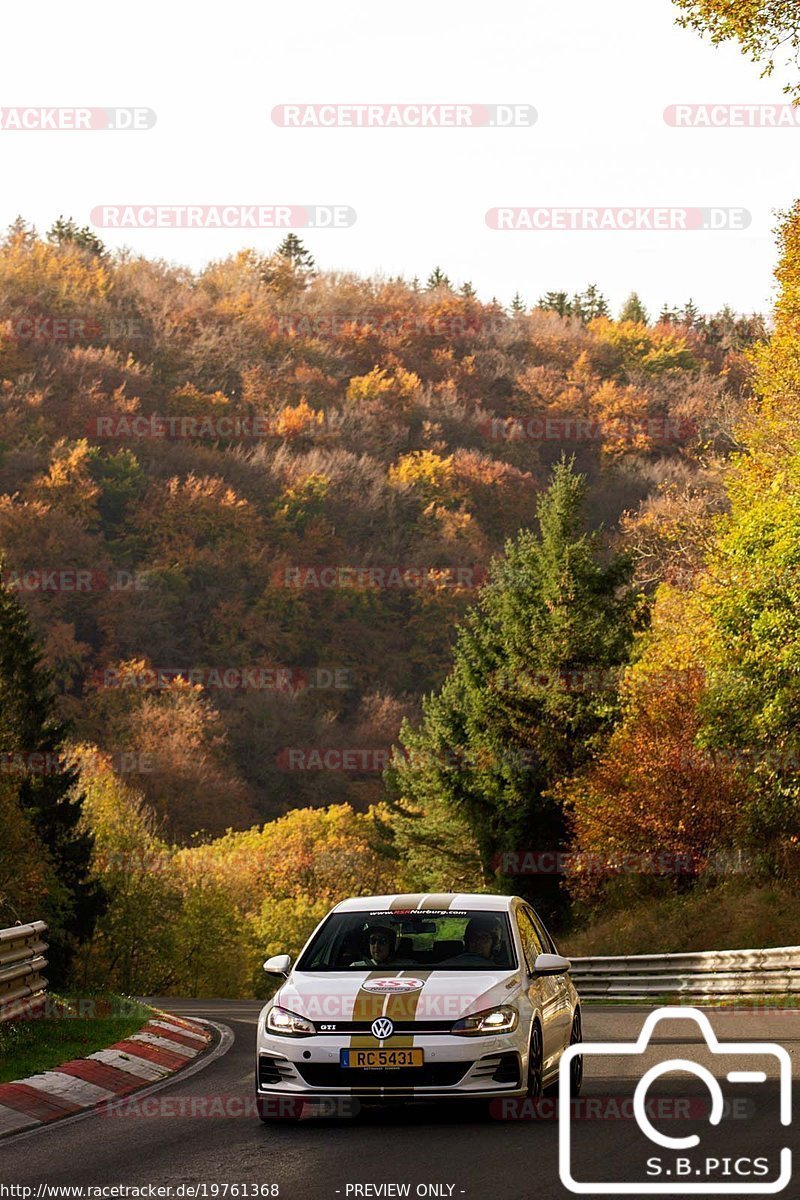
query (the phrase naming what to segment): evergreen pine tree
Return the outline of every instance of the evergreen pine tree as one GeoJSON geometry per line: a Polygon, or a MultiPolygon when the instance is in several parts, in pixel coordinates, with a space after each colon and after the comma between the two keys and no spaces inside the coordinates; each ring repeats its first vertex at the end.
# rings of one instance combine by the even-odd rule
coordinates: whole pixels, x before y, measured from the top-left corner
{"type": "Polygon", "coordinates": [[[572,315],[572,307],[568,295],[565,291],[548,291],[538,302],[537,307],[545,311],[553,311],[564,317],[572,315]]]}
{"type": "Polygon", "coordinates": [[[446,274],[437,265],[429,276],[426,285],[426,290],[429,291],[439,288],[450,289],[452,284],[446,274]]]}
{"type": "MultiPolygon", "coordinates": [[[[538,505],[539,533],[524,530],[506,544],[504,556],[493,562],[489,581],[458,634],[452,669],[439,692],[424,699],[422,724],[415,730],[406,721],[400,733],[401,748],[387,774],[391,800],[402,814],[410,808],[436,810],[439,827],[443,808],[467,823],[476,842],[487,883],[502,877],[502,852],[510,850],[562,851],[568,840],[566,816],[552,793],[553,786],[587,760],[595,737],[612,723],[616,709],[613,670],[626,661],[632,637],[633,594],[630,588],[630,562],[619,556],[604,564],[596,535],[584,532],[586,479],[574,473],[572,462],[562,460],[554,469],[552,483],[538,505]]],[[[552,916],[565,901],[556,874],[506,879],[502,883],[530,895],[552,916]]]]}
{"type": "Polygon", "coordinates": [[[649,316],[638,294],[634,291],[629,296],[622,308],[618,319],[622,322],[630,322],[647,325],[649,322],[649,316]]]}
{"type": "Polygon", "coordinates": [[[680,315],[681,322],[692,329],[701,322],[701,315],[700,311],[691,297],[684,307],[680,315]]]}
{"type": "Polygon", "coordinates": [[[15,243],[29,246],[33,245],[37,238],[36,230],[34,226],[28,224],[21,215],[18,215],[8,227],[4,243],[9,244],[15,243]]]}
{"type": "Polygon", "coordinates": [[[28,617],[8,583],[0,579],[0,748],[4,754],[14,756],[6,760],[19,768],[18,802],[48,853],[56,875],[64,890],[62,928],[51,929],[49,958],[51,983],[63,983],[74,944],[90,935],[103,899],[95,884],[87,879],[93,839],[78,828],[83,797],[76,793],[77,769],[63,761],[66,728],[56,717],[50,672],[42,663],[41,652],[28,617]]]}
{"type": "Polygon", "coordinates": [[[289,260],[294,268],[312,273],[315,269],[315,261],[301,240],[294,232],[289,232],[276,249],[275,254],[289,260]]]}
{"type": "Polygon", "coordinates": [[[585,323],[600,317],[610,317],[610,308],[607,300],[600,291],[596,284],[590,284],[584,293],[576,293],[573,298],[571,307],[572,315],[576,316],[585,323]]]}
{"type": "Polygon", "coordinates": [[[104,244],[88,226],[79,227],[72,217],[67,219],[60,215],[47,234],[48,240],[62,245],[71,243],[100,257],[104,256],[106,252],[104,244]]]}
{"type": "Polygon", "coordinates": [[[519,291],[516,291],[511,303],[510,310],[512,315],[522,315],[526,311],[524,303],[520,295],[519,291]]]}

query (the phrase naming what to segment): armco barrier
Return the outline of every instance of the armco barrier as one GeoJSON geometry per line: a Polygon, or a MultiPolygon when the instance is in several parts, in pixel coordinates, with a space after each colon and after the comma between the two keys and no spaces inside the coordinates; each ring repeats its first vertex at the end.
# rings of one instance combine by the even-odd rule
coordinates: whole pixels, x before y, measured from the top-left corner
{"type": "Polygon", "coordinates": [[[20,1014],[21,1005],[44,994],[48,981],[42,974],[48,963],[44,955],[48,947],[42,936],[47,932],[47,925],[41,921],[0,930],[0,1023],[20,1014]]]}
{"type": "Polygon", "coordinates": [[[678,994],[696,997],[753,996],[800,994],[800,946],[753,950],[738,950],[654,955],[572,958],[572,977],[583,998],[639,998],[678,994]]]}

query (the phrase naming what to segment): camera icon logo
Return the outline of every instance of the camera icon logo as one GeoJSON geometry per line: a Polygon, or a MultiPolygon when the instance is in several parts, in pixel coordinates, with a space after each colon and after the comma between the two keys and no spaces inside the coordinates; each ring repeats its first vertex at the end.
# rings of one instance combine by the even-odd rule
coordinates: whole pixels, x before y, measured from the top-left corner
{"type": "Polygon", "coordinates": [[[648,1090],[655,1081],[670,1072],[690,1073],[703,1081],[710,1095],[710,1104],[702,1110],[711,1128],[720,1126],[727,1104],[717,1073],[733,1084],[765,1084],[769,1076],[765,1066],[771,1067],[773,1080],[777,1063],[779,1122],[784,1127],[791,1125],[791,1060],[786,1048],[772,1042],[719,1042],[707,1014],[694,1007],[661,1007],[648,1015],[636,1042],[585,1042],[569,1046],[560,1062],[559,1145],[559,1171],[562,1184],[570,1193],[586,1195],[752,1195],[777,1194],[789,1184],[792,1174],[792,1152],[787,1145],[769,1155],[708,1156],[697,1133],[673,1137],[655,1128],[648,1112],[648,1090]],[[611,1181],[585,1181],[574,1178],[573,1105],[570,1064],[575,1057],[643,1056],[649,1048],[655,1026],[663,1020],[693,1022],[703,1035],[705,1054],[715,1056],[716,1075],[706,1066],[685,1058],[673,1058],[658,1063],[642,1073],[633,1096],[633,1117],[646,1140],[667,1153],[646,1158],[641,1179],[618,1179],[611,1181]]]}

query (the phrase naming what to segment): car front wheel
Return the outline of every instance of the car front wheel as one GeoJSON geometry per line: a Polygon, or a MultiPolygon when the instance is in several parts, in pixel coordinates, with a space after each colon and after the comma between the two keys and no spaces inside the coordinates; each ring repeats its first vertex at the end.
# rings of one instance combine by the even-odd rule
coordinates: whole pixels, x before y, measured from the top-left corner
{"type": "Polygon", "coordinates": [[[534,1101],[541,1099],[543,1092],[543,1045],[541,1028],[537,1019],[532,1026],[528,1062],[527,1085],[526,1096],[534,1101]]]}
{"type": "MultiPolygon", "coordinates": [[[[570,1089],[571,1097],[575,1098],[580,1095],[583,1079],[583,1055],[575,1055],[570,1064],[570,1089]]],[[[582,1029],[580,1009],[576,1009],[573,1019],[570,1041],[571,1046],[582,1042],[582,1029]]]]}

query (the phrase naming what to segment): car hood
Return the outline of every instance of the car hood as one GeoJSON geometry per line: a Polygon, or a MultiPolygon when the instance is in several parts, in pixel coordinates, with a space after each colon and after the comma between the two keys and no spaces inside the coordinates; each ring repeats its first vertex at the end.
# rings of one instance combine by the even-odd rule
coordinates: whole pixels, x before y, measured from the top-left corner
{"type": "Polygon", "coordinates": [[[450,1021],[510,1001],[519,993],[519,970],[498,969],[490,971],[416,970],[410,968],[393,972],[376,970],[324,972],[294,972],[276,994],[272,1002],[312,1020],[317,1025],[370,1021],[386,1015],[395,1021],[450,1021]]]}

